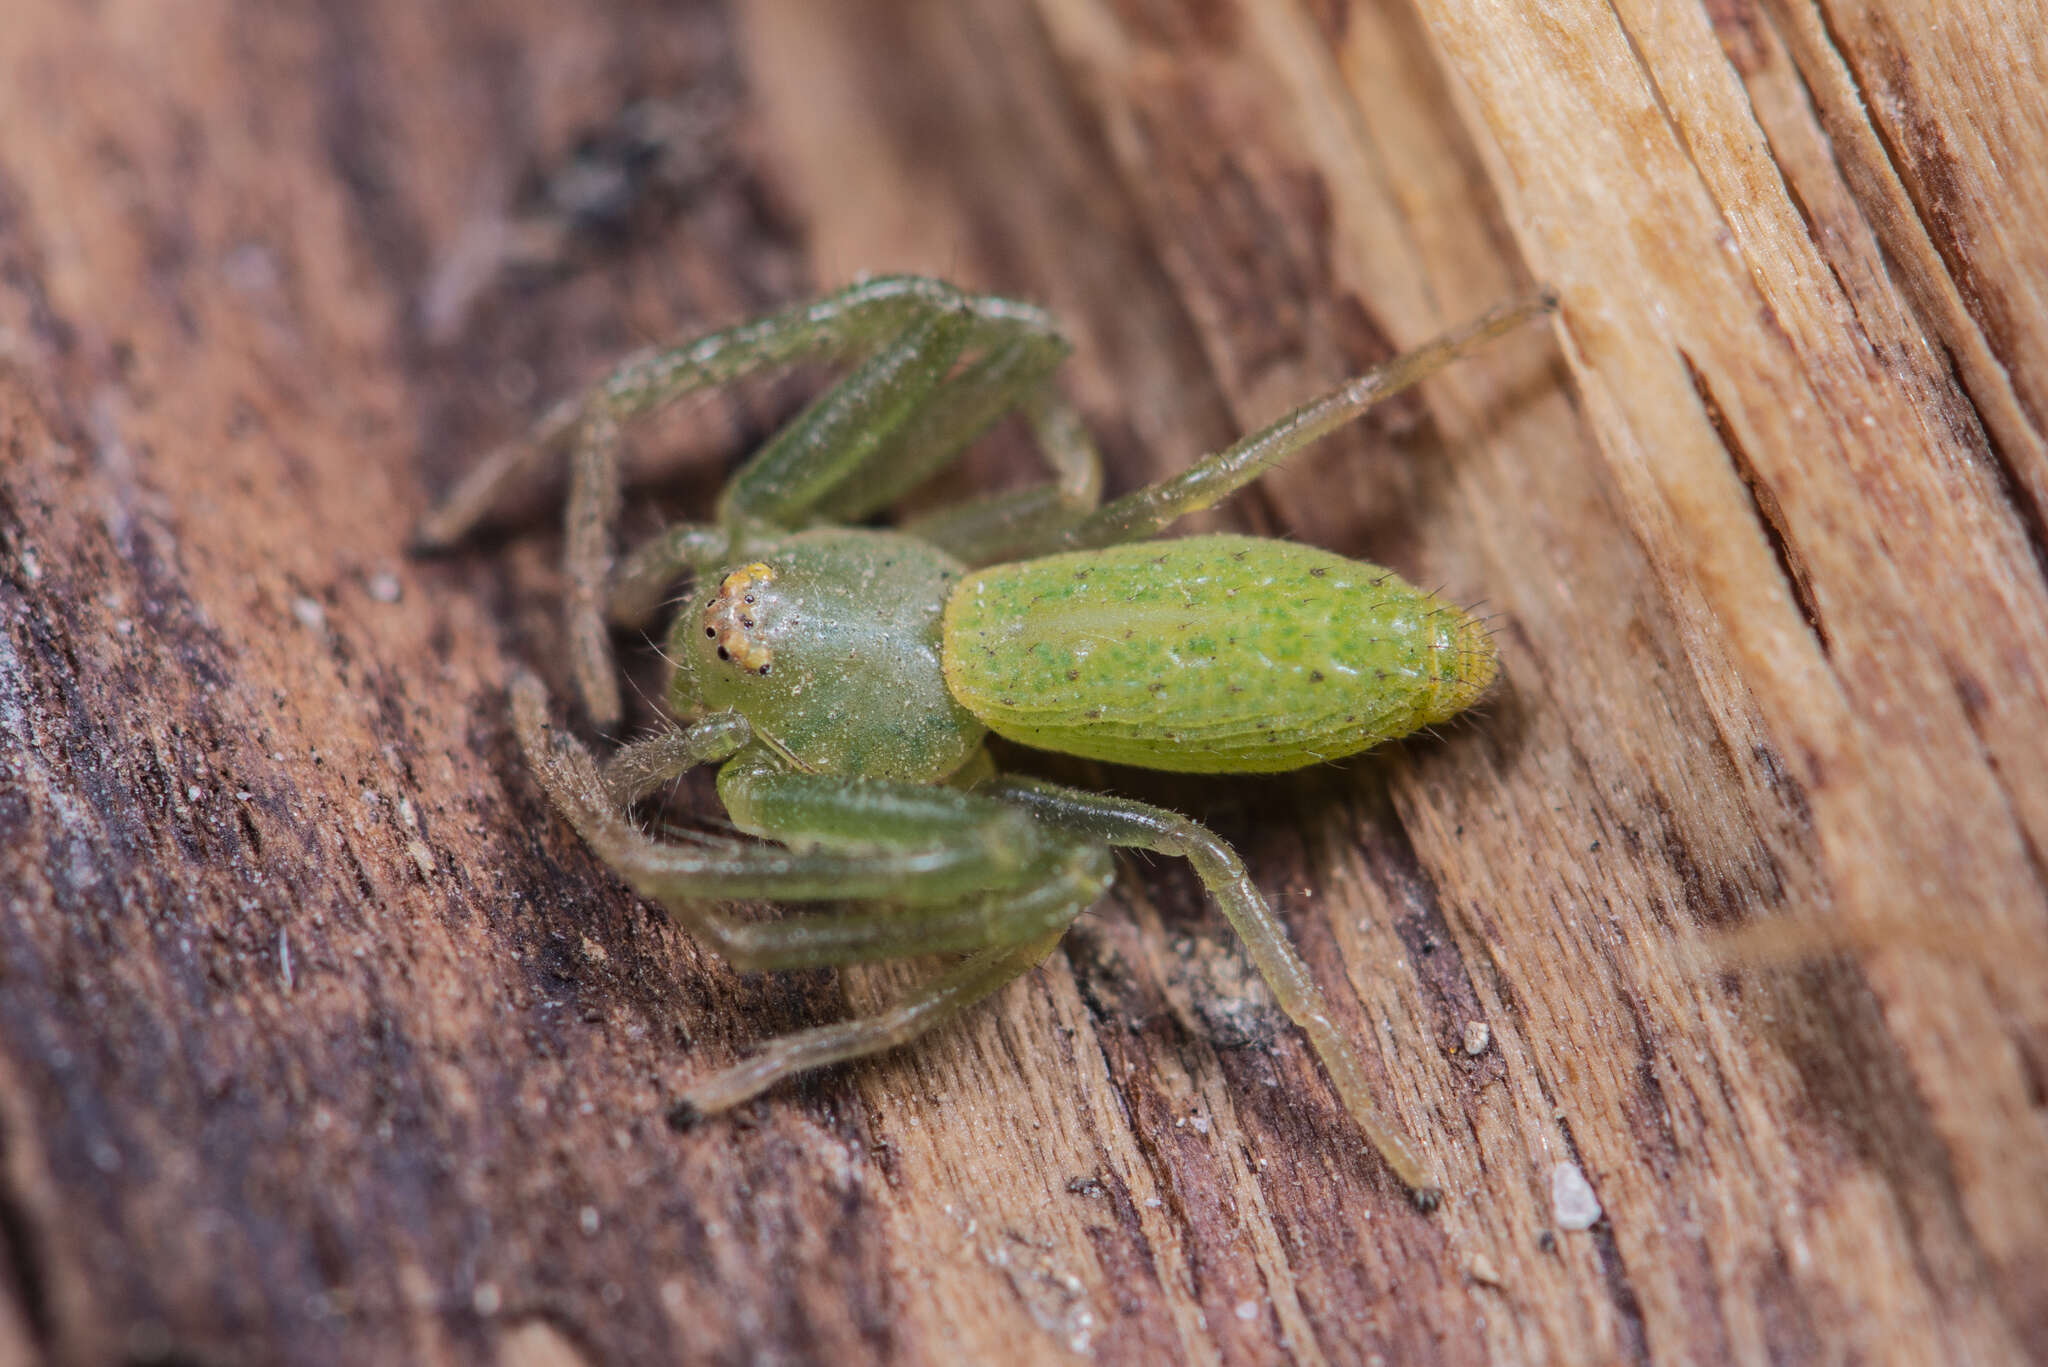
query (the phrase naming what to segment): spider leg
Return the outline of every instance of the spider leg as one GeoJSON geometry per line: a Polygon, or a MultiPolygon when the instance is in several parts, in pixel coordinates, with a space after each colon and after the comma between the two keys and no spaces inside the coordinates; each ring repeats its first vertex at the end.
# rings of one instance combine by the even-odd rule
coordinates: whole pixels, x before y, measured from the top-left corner
{"type": "Polygon", "coordinates": [[[612,804],[622,811],[656,792],[694,767],[728,758],[751,741],[751,727],[741,715],[728,712],[709,716],[686,728],[666,731],[650,739],[623,746],[612,754],[602,768],[600,781],[612,804]]]}
{"type": "Polygon", "coordinates": [[[955,459],[1012,409],[1021,409],[1029,421],[1054,478],[1045,490],[1083,514],[1100,500],[1101,466],[1087,433],[1048,378],[1070,351],[1063,337],[1010,320],[982,322],[976,344],[986,344],[987,352],[946,379],[907,419],[891,439],[811,510],[812,521],[855,524],[890,506],[955,459]]]}
{"type": "MultiPolygon", "coordinates": [[[[415,530],[415,545],[422,550],[443,549],[457,542],[483,520],[510,490],[547,475],[549,461],[570,451],[587,419],[600,413],[621,424],[699,390],[725,385],[748,375],[808,360],[836,360],[861,355],[903,330],[914,318],[959,301],[961,295],[945,283],[916,277],[894,276],[864,280],[830,295],[757,320],[665,348],[645,350],[627,359],[586,395],[556,405],[523,437],[498,448],[469,471],[415,530]]],[[[992,316],[1009,315],[1057,335],[1051,318],[1029,305],[981,300],[982,311],[992,316]]]]}
{"type": "MultiPolygon", "coordinates": [[[[700,524],[676,524],[644,540],[625,556],[611,580],[605,617],[611,627],[648,629],[670,602],[669,593],[679,578],[714,571],[729,561],[730,538],[721,528],[700,524]]],[[[692,715],[701,705],[691,692],[675,692],[679,676],[671,668],[668,678],[668,706],[678,716],[692,715]]],[[[611,662],[608,641],[601,641],[597,655],[579,655],[579,671],[593,660],[608,676],[611,662]]]]}
{"type": "Polygon", "coordinates": [[[837,966],[941,953],[970,953],[1060,932],[1107,891],[1115,876],[1108,848],[1097,843],[1075,841],[1063,865],[1044,881],[1026,889],[981,895],[938,906],[908,907],[879,903],[857,903],[844,910],[793,913],[776,920],[733,922],[727,927],[720,954],[740,971],[785,971],[837,966]]]}
{"type": "MultiPolygon", "coordinates": [[[[787,426],[734,476],[721,500],[719,520],[728,525],[766,524],[773,527],[856,522],[884,508],[944,467],[1013,407],[1052,411],[1048,377],[1071,348],[1048,316],[1031,307],[995,297],[966,295],[938,282],[926,282],[927,314],[915,319],[787,426]]],[[[1048,453],[1063,483],[1087,483],[1086,472],[1071,476],[1063,468],[1074,440],[1061,432],[1062,448],[1048,453]]]]}
{"type": "Polygon", "coordinates": [[[497,447],[471,467],[414,528],[412,549],[427,554],[452,547],[480,525],[511,490],[529,486],[549,473],[549,463],[565,454],[575,442],[583,416],[582,403],[569,399],[550,409],[523,438],[497,447]]]}
{"type": "Polygon", "coordinates": [[[532,676],[520,675],[512,683],[513,720],[529,764],[552,803],[599,857],[639,892],[664,903],[693,934],[741,967],[811,966],[950,949],[979,948],[1069,920],[1105,890],[1113,872],[1104,849],[1041,824],[1004,802],[947,788],[905,783],[851,783],[781,770],[758,749],[739,755],[720,775],[720,789],[741,828],[792,844],[725,841],[689,844],[655,841],[634,828],[619,798],[654,786],[745,741],[745,722],[723,713],[682,732],[627,747],[604,773],[580,743],[548,725],[546,691],[532,676]],[[749,898],[818,902],[871,901],[875,907],[794,915],[769,923],[730,916],[712,903],[749,898]]]}
{"type": "Polygon", "coordinates": [[[564,604],[564,620],[571,663],[580,694],[593,721],[604,727],[617,723],[623,711],[604,613],[612,566],[612,535],[622,504],[618,452],[621,436],[618,421],[608,413],[600,412],[585,419],[573,452],[569,498],[565,513],[564,566],[569,582],[564,604]]]}
{"type": "Polygon", "coordinates": [[[894,336],[785,426],[732,477],[719,500],[717,519],[724,526],[786,528],[805,524],[811,511],[844,481],[861,470],[944,380],[965,353],[972,319],[963,311],[945,310],[922,317],[894,336]]]}
{"type": "Polygon", "coordinates": [[[1296,452],[1356,418],[1377,403],[1421,381],[1453,361],[1478,350],[1514,328],[1552,311],[1558,305],[1555,296],[1544,292],[1506,304],[1419,347],[1392,358],[1309,403],[1223,451],[1208,456],[1178,474],[1115,499],[1090,516],[1028,548],[1031,553],[1096,548],[1151,537],[1185,515],[1213,506],[1296,452]]]}
{"type": "Polygon", "coordinates": [[[1058,942],[1059,930],[1017,943],[982,949],[881,1012],[791,1034],[766,1042],[756,1054],[684,1091],[671,1111],[671,1122],[680,1126],[733,1107],[797,1073],[887,1050],[909,1041],[950,1020],[1036,966],[1058,942]]]}
{"type": "Polygon", "coordinates": [[[1099,452],[1075,409],[1047,383],[1023,401],[1023,408],[1053,477],[1051,481],[952,504],[903,523],[903,529],[974,566],[990,564],[1025,553],[1029,547],[1046,543],[1085,519],[1101,503],[1102,469],[1099,452]]]}
{"type": "Polygon", "coordinates": [[[980,790],[1024,808],[1044,822],[1118,846],[1133,847],[1188,859],[1249,951],[1251,958],[1287,1015],[1305,1032],[1351,1116],[1425,1210],[1442,1200],[1437,1182],[1397,1123],[1379,1108],[1356,1048],[1334,1020],[1329,1004],[1233,848],[1204,827],[1164,808],[1020,777],[1005,776],[980,790]]]}
{"type": "Polygon", "coordinates": [[[720,528],[699,524],[676,524],[644,540],[623,558],[612,580],[606,616],[613,626],[642,629],[658,617],[672,585],[686,574],[703,573],[721,567],[730,557],[730,538],[720,528]]]}

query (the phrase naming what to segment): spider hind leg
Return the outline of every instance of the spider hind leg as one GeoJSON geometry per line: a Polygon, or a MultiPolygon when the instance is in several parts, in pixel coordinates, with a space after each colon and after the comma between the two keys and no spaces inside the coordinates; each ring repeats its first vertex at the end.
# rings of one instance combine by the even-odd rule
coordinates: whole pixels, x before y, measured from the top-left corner
{"type": "Polygon", "coordinates": [[[728,1110],[796,1074],[881,1052],[909,1042],[954,1018],[1033,968],[1052,951],[1065,927],[1017,944],[989,948],[972,955],[879,1012],[767,1040],[752,1056],[687,1088],[674,1102],[668,1116],[673,1127],[684,1128],[704,1117],[728,1110]]]}

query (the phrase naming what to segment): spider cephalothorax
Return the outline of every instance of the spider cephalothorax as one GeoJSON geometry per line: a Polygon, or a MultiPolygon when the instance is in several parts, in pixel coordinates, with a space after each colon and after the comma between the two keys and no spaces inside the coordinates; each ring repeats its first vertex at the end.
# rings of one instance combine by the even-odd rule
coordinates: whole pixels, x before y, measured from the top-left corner
{"type": "Polygon", "coordinates": [[[1158,807],[997,772],[983,741],[990,731],[1027,745],[1150,768],[1217,773],[1278,771],[1341,757],[1457,714],[1485,689],[1498,667],[1488,633],[1469,614],[1380,568],[1293,543],[1228,535],[1151,540],[1181,515],[1213,505],[1275,463],[1458,355],[1555,306],[1547,297],[1521,302],[1383,365],[1174,477],[1099,506],[1100,466],[1080,424],[1046,379],[1068,348],[1042,310],[920,278],[891,276],[676,348],[640,355],[464,482],[420,531],[427,546],[451,543],[547,454],[574,451],[569,514],[570,632],[579,687],[595,721],[620,715],[605,624],[643,625],[679,578],[696,585],[669,633],[671,731],[617,750],[601,769],[581,743],[552,729],[542,685],[523,674],[511,689],[520,741],[552,802],[606,861],[742,968],[797,968],[948,951],[965,958],[886,1012],[773,1040],[753,1057],[684,1091],[678,1114],[722,1111],[799,1070],[876,1051],[915,1036],[1031,968],[1111,882],[1113,847],[1188,857],[1290,1017],[1305,1031],[1351,1114],[1425,1206],[1438,1196],[1426,1166],[1374,1102],[1357,1054],[1235,852],[1201,825],[1158,807]],[[612,567],[619,423],[680,395],[761,368],[823,357],[857,362],[850,373],[781,432],[727,484],[714,524],[675,527],[612,567]],[[890,531],[852,526],[889,506],[1013,408],[1028,419],[1052,470],[1048,483],[939,510],[890,531]],[[731,821],[752,839],[654,840],[628,820],[630,806],[691,766],[713,762],[731,821]],[[829,905],[768,922],[724,915],[714,903],[743,897],[829,905]]]}
{"type": "Polygon", "coordinates": [[[930,782],[951,775],[976,752],[987,730],[949,695],[940,660],[940,621],[948,593],[966,571],[958,560],[908,535],[872,530],[821,528],[751,545],[752,563],[723,576],[705,576],[701,612],[686,608],[676,618],[666,651],[677,666],[670,687],[671,708],[735,712],[747,718],[757,738],[802,771],[930,782]]]}

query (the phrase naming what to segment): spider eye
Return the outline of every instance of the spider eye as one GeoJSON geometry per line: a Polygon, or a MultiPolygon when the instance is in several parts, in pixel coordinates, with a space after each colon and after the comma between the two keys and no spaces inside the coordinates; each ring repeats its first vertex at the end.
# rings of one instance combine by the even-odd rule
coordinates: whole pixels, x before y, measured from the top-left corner
{"type": "Polygon", "coordinates": [[[759,668],[757,672],[760,676],[767,676],[770,672],[771,665],[767,664],[763,664],[759,668]]]}
{"type": "Polygon", "coordinates": [[[771,645],[753,635],[759,624],[749,608],[759,601],[759,595],[749,589],[777,577],[767,564],[755,563],[727,575],[717,592],[704,606],[702,622],[707,640],[715,642],[717,658],[722,661],[735,663],[749,673],[761,672],[772,656],[771,645]]]}

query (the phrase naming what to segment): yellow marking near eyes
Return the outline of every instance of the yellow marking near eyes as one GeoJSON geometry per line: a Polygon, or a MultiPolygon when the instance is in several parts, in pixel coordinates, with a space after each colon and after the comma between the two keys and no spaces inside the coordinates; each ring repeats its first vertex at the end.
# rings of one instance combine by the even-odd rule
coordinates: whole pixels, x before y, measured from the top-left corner
{"type": "Polygon", "coordinates": [[[773,569],[764,562],[756,562],[729,573],[706,608],[703,619],[706,635],[717,641],[720,657],[734,662],[752,672],[766,674],[772,662],[773,653],[763,641],[748,634],[756,625],[754,614],[755,596],[750,590],[773,581],[776,577],[773,569]]]}

